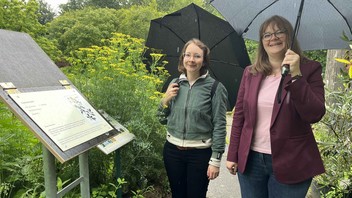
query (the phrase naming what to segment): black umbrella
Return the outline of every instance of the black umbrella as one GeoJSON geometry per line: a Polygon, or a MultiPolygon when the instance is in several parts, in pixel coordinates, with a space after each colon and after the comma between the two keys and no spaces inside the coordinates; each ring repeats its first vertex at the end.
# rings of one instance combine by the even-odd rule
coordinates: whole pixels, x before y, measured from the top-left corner
{"type": "Polygon", "coordinates": [[[187,41],[193,38],[198,38],[208,46],[211,50],[210,57],[210,75],[222,83],[227,88],[229,99],[229,111],[234,107],[240,82],[244,68],[250,64],[250,62],[243,38],[239,36],[230,24],[223,20],[192,3],[186,7],[160,18],[155,19],[151,21],[148,37],[146,43],[147,48],[161,49],[163,54],[166,54],[165,59],[169,62],[165,67],[171,75],[165,84],[162,91],[166,90],[167,86],[172,79],[178,77],[179,73],[177,69],[178,61],[182,48],[187,41]]]}

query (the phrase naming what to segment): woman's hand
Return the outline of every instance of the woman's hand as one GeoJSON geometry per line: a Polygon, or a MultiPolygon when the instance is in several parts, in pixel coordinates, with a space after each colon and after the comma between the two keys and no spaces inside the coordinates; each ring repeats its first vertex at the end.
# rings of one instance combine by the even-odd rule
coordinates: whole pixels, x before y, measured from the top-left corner
{"type": "Polygon", "coordinates": [[[219,176],[220,168],[212,165],[210,165],[208,166],[207,175],[209,180],[212,180],[218,177],[219,176]]]}
{"type": "Polygon", "coordinates": [[[282,65],[287,64],[290,66],[290,73],[292,77],[299,75],[301,75],[300,66],[300,56],[293,51],[289,49],[288,49],[286,53],[285,52],[285,57],[282,63],[282,65]]]}
{"type": "Polygon", "coordinates": [[[162,103],[164,106],[168,106],[170,101],[174,97],[178,94],[179,86],[177,83],[171,83],[167,89],[164,95],[164,98],[162,99],[162,103]]]}
{"type": "Polygon", "coordinates": [[[237,169],[237,163],[229,161],[227,161],[226,164],[227,169],[228,169],[231,174],[236,175],[237,169]]]}

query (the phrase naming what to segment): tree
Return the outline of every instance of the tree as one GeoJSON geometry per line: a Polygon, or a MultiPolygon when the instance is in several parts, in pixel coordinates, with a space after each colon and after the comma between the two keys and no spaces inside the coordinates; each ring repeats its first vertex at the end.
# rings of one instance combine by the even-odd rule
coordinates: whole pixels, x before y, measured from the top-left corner
{"type": "Polygon", "coordinates": [[[128,8],[134,5],[144,6],[149,4],[150,1],[155,1],[153,0],[103,0],[105,1],[99,0],[69,0],[66,4],[62,4],[59,6],[61,10],[60,14],[62,14],[66,12],[76,10],[80,10],[86,7],[103,8],[110,8],[117,9],[128,8]]]}
{"type": "Polygon", "coordinates": [[[53,20],[50,24],[48,29],[49,33],[49,38],[58,40],[59,49],[67,56],[73,51],[83,47],[89,47],[93,45],[100,45],[102,39],[106,39],[111,38],[113,32],[118,32],[131,35],[131,36],[146,39],[149,30],[150,20],[161,16],[165,13],[158,12],[155,4],[151,4],[145,7],[139,6],[133,6],[128,9],[118,9],[120,10],[105,8],[100,8],[86,7],[81,10],[75,10],[64,13],[53,20]]]}
{"type": "Polygon", "coordinates": [[[69,0],[68,3],[64,4],[60,4],[59,6],[60,10],[60,14],[62,14],[66,12],[74,10],[78,10],[83,9],[85,0],[69,0]]]}
{"type": "Polygon", "coordinates": [[[21,32],[29,33],[33,37],[35,37],[43,35],[45,31],[45,27],[39,23],[38,18],[38,14],[37,16],[39,5],[35,0],[29,0],[26,4],[24,1],[16,0],[11,1],[5,0],[0,0],[0,28],[5,29],[21,32]]]}
{"type": "Polygon", "coordinates": [[[151,20],[162,16],[166,14],[167,13],[159,12],[157,11],[157,7],[154,3],[156,2],[152,3],[147,6],[133,6],[128,9],[122,9],[118,10],[118,16],[117,20],[120,22],[119,32],[130,35],[134,37],[146,39],[148,34],[149,29],[151,20]]]}
{"type": "Polygon", "coordinates": [[[88,7],[81,10],[70,11],[63,14],[53,20],[50,24],[48,29],[49,33],[49,38],[57,40],[59,49],[66,55],[68,55],[75,50],[84,47],[89,47],[93,45],[98,45],[101,43],[101,39],[107,39],[111,37],[111,33],[117,31],[119,27],[118,14],[117,10],[105,8],[94,9],[90,7],[88,7]]]}
{"type": "Polygon", "coordinates": [[[40,24],[44,25],[49,22],[53,20],[55,16],[55,12],[53,10],[50,6],[49,4],[42,0],[39,0],[39,8],[38,12],[39,14],[39,18],[38,20],[40,24]]]}
{"type": "Polygon", "coordinates": [[[83,4],[86,6],[90,6],[100,8],[111,8],[118,9],[120,8],[122,3],[121,4],[119,0],[103,0],[105,1],[99,0],[88,0],[83,4]]]}
{"type": "Polygon", "coordinates": [[[24,32],[29,34],[38,44],[50,57],[53,61],[60,59],[61,53],[56,47],[55,40],[48,40],[46,37],[47,31],[46,26],[42,25],[39,21],[40,16],[38,15],[39,9],[39,3],[35,0],[28,0],[28,2],[25,1],[15,0],[10,1],[6,0],[0,0],[0,28],[20,32],[24,32]]]}

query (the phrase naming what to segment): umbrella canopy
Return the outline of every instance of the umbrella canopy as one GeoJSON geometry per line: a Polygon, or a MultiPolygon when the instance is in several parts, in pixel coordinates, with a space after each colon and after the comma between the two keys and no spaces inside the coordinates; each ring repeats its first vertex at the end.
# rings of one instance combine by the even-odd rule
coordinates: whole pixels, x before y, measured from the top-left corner
{"type": "Polygon", "coordinates": [[[352,36],[352,0],[310,0],[304,1],[303,7],[301,15],[299,15],[299,10],[302,0],[217,0],[213,0],[211,3],[226,19],[234,28],[237,32],[245,38],[259,41],[259,36],[258,34],[260,25],[267,19],[273,15],[279,15],[290,21],[293,26],[295,26],[297,20],[297,16],[300,16],[298,33],[297,38],[299,42],[300,46],[303,50],[334,49],[341,49],[348,48],[348,43],[344,41],[340,38],[344,32],[350,39],[352,36]]]}
{"type": "Polygon", "coordinates": [[[227,88],[229,99],[229,110],[233,108],[237,97],[237,93],[244,68],[250,64],[250,62],[243,38],[237,34],[231,25],[227,22],[210,13],[194,4],[191,4],[186,7],[163,17],[151,21],[148,37],[145,45],[150,48],[161,49],[163,54],[167,54],[165,58],[169,63],[165,67],[171,75],[164,86],[163,91],[165,91],[170,81],[180,75],[177,68],[180,54],[183,47],[186,42],[193,38],[198,38],[210,48],[210,75],[223,84],[227,88]]]}

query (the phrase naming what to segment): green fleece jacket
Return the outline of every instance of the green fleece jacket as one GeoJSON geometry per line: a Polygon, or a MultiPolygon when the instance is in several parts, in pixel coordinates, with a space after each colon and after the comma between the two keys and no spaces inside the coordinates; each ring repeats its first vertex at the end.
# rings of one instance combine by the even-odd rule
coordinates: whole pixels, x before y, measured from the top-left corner
{"type": "Polygon", "coordinates": [[[212,138],[212,158],[219,158],[224,151],[225,146],[226,128],[227,95],[227,90],[220,81],[212,97],[211,98],[211,92],[212,86],[215,80],[208,75],[201,76],[191,88],[186,78],[179,77],[179,91],[176,97],[171,102],[167,108],[163,108],[160,104],[159,111],[159,118],[160,122],[167,125],[167,129],[170,134],[178,139],[187,140],[200,140],[204,141],[212,138]]]}

